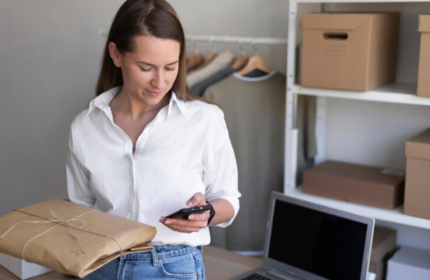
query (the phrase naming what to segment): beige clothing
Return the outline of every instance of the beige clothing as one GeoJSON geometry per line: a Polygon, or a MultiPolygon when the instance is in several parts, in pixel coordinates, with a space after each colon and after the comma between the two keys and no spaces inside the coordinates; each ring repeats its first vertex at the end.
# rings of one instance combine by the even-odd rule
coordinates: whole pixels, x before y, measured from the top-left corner
{"type": "Polygon", "coordinates": [[[195,85],[200,82],[217,73],[227,67],[231,65],[234,59],[233,53],[229,52],[224,52],[219,54],[206,66],[201,69],[196,70],[189,73],[186,78],[186,82],[189,88],[193,87],[195,85]]]}

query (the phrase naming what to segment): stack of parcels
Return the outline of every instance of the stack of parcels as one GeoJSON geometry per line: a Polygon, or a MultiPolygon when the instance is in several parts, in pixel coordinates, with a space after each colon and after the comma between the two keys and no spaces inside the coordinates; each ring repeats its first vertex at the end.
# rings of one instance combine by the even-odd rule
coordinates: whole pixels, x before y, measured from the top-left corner
{"type": "Polygon", "coordinates": [[[0,218],[0,252],[15,257],[44,266],[65,274],[79,277],[83,277],[123,254],[152,251],[152,247],[147,245],[154,237],[156,233],[155,227],[150,226],[79,205],[59,199],[52,199],[46,201],[15,210],[0,218]]]}

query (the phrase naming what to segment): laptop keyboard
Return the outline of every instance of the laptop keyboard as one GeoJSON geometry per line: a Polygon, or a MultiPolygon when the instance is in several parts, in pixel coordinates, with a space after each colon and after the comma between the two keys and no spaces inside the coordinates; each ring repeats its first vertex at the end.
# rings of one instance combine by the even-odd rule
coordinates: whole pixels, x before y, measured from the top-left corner
{"type": "Polygon", "coordinates": [[[261,275],[256,273],[253,273],[253,274],[246,276],[240,279],[241,280],[272,280],[272,279],[261,275]]]}

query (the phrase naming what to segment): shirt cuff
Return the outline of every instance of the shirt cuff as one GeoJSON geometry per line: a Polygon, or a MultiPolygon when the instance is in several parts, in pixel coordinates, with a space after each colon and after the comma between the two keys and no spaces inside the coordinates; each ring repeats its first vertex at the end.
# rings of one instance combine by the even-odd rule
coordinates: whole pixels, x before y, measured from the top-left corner
{"type": "MultiPolygon", "coordinates": [[[[228,197],[219,197],[210,199],[210,200],[208,199],[209,203],[212,200],[218,199],[222,199],[226,200],[232,204],[234,210],[234,214],[232,218],[228,221],[215,225],[222,228],[224,228],[230,225],[235,219],[238,213],[240,207],[239,203],[239,199],[237,197],[233,197],[232,196],[228,197]]],[[[215,215],[216,217],[216,214],[215,215]]]]}

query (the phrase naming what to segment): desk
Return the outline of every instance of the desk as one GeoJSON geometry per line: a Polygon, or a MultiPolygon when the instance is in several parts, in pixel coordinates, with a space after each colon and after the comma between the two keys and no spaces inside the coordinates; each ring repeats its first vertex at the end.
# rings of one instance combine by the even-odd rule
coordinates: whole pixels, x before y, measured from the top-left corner
{"type": "MultiPolygon", "coordinates": [[[[206,271],[207,280],[228,280],[243,273],[253,269],[261,265],[261,259],[250,257],[242,256],[227,250],[222,249],[211,246],[205,246],[203,250],[203,255],[206,271]]],[[[63,275],[63,274],[57,272],[54,272],[35,277],[30,280],[67,280],[76,279],[78,278],[63,275]]],[[[17,280],[18,278],[7,270],[0,266],[0,280],[17,280]]]]}

